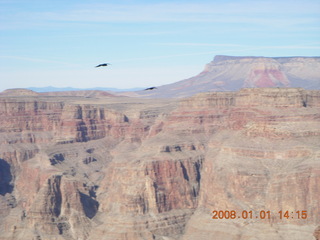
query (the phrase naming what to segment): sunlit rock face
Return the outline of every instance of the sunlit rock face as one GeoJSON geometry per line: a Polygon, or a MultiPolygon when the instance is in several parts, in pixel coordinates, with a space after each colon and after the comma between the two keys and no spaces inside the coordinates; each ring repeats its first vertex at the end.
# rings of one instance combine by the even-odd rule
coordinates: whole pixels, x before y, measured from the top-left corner
{"type": "MultiPolygon", "coordinates": [[[[17,97],[12,93],[0,96],[0,239],[117,239],[121,240],[156,239],[176,240],[213,239],[249,240],[258,239],[319,239],[320,205],[320,92],[294,88],[246,88],[236,92],[208,92],[181,99],[144,99],[107,96],[48,96],[31,94],[20,89],[17,97]],[[214,211],[232,212],[237,215],[232,219],[221,216],[214,220],[214,211]]],[[[252,73],[257,80],[262,75],[279,76],[270,70],[272,65],[267,68],[256,66],[261,70],[252,73]]],[[[283,76],[283,84],[287,81],[283,76]]]]}
{"type": "Polygon", "coordinates": [[[264,88],[269,87],[278,88],[276,87],[284,88],[291,87],[309,89],[320,89],[320,57],[277,57],[273,58],[261,57],[244,57],[222,56],[216,56],[213,61],[207,64],[202,72],[195,76],[175,83],[159,86],[156,90],[150,91],[144,91],[138,92],[138,96],[149,97],[171,97],[178,98],[190,96],[200,92],[233,91],[237,91],[243,88],[264,88]]]}

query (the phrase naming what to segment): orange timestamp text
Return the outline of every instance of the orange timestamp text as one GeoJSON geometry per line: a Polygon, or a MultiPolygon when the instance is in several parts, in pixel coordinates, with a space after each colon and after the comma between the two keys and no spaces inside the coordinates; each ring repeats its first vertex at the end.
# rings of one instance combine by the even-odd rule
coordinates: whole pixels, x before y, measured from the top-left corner
{"type": "Polygon", "coordinates": [[[302,210],[294,211],[285,210],[285,211],[281,210],[276,213],[272,213],[271,211],[267,210],[254,211],[250,210],[250,211],[245,210],[241,211],[229,210],[215,210],[213,211],[212,212],[212,219],[270,219],[275,216],[279,218],[280,219],[307,219],[308,215],[306,210],[302,210]]]}

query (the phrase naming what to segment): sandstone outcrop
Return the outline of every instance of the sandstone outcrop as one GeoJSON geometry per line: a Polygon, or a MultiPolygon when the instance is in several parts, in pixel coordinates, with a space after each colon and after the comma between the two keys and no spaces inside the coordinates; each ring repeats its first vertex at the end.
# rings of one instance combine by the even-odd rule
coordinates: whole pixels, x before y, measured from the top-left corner
{"type": "Polygon", "coordinates": [[[237,92],[207,92],[179,100],[165,99],[145,99],[108,96],[75,97],[65,96],[24,95],[12,93],[0,96],[0,239],[62,239],[117,239],[121,240],[150,239],[162,240],[225,239],[237,240],[270,239],[299,239],[314,240],[319,238],[320,206],[320,91],[297,88],[259,88],[253,89],[242,89],[237,92]],[[227,211],[237,215],[234,219],[226,218],[227,211]],[[215,220],[213,211],[221,212],[215,220]]]}
{"type": "Polygon", "coordinates": [[[320,57],[277,57],[273,58],[263,57],[244,57],[222,56],[217,55],[213,61],[207,64],[201,73],[191,78],[170,84],[157,87],[156,91],[141,91],[136,93],[140,96],[147,97],[171,97],[178,98],[190,96],[202,92],[237,91],[243,88],[248,88],[285,87],[302,88],[310,90],[320,90],[320,57]]]}

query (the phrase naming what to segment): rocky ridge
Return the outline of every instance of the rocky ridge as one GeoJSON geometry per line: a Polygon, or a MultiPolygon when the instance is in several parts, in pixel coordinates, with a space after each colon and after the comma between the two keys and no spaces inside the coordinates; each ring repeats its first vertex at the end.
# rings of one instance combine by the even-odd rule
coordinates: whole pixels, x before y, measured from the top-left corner
{"type": "Polygon", "coordinates": [[[160,240],[219,239],[243,240],[252,239],[315,239],[319,234],[320,210],[319,205],[320,161],[320,92],[294,88],[270,88],[252,89],[248,88],[235,92],[208,92],[179,100],[126,98],[109,96],[97,97],[44,96],[31,94],[14,96],[0,95],[0,239],[154,239],[160,240]],[[237,212],[252,211],[254,218],[212,219],[214,210],[220,211],[233,210],[237,212]],[[289,219],[279,219],[279,210],[294,212],[289,219]],[[262,211],[271,211],[270,219],[256,218],[262,211]],[[296,211],[307,211],[307,219],[298,218],[296,211]]]}

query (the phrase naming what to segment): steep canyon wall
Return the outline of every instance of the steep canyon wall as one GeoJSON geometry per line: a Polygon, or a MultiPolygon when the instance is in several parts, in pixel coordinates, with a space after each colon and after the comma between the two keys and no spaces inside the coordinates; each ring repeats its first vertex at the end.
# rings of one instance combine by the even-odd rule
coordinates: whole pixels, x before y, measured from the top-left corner
{"type": "Polygon", "coordinates": [[[243,89],[237,92],[204,93],[180,100],[147,100],[109,97],[99,98],[27,96],[1,96],[0,102],[0,239],[133,239],[181,240],[194,239],[229,239],[233,240],[264,239],[314,239],[319,234],[320,208],[320,92],[294,88],[263,88],[259,89],[243,89]],[[220,218],[212,219],[213,211],[233,211],[238,215],[233,219],[220,218]],[[261,211],[270,211],[270,217],[260,218],[261,211]],[[244,211],[251,212],[252,217],[242,217],[244,211]],[[289,217],[279,216],[279,211],[288,212],[289,217]]]}

